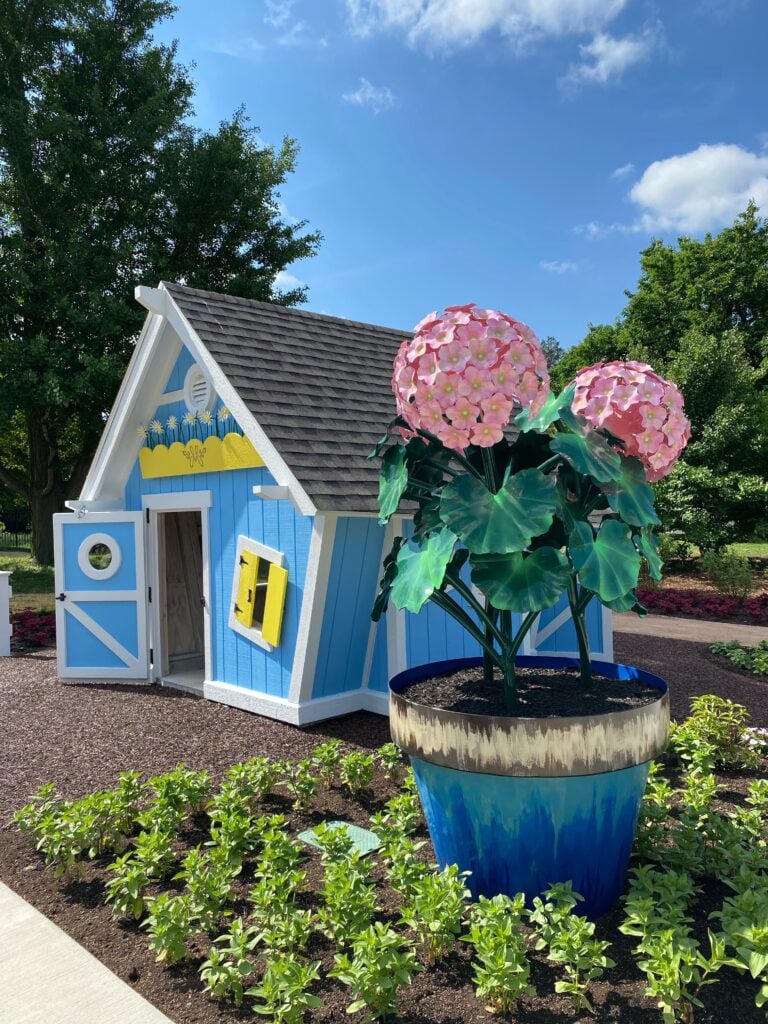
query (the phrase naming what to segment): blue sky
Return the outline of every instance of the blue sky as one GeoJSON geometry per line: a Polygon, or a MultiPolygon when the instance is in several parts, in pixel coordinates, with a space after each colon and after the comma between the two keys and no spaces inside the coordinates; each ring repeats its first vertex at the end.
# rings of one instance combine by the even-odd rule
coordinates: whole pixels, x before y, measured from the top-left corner
{"type": "Polygon", "coordinates": [[[292,0],[180,0],[180,11],[157,32],[161,39],[178,38],[180,59],[195,66],[197,121],[212,129],[242,103],[267,144],[292,135],[301,146],[298,168],[281,192],[286,216],[307,221],[325,234],[319,257],[293,265],[290,273],[309,286],[308,309],[407,329],[433,308],[470,301],[509,313],[568,346],[582,338],[589,323],[612,322],[638,278],[639,252],[653,238],[717,231],[743,209],[750,195],[768,210],[768,129],[765,42],[768,32],[768,7],[763,0],[678,0],[670,4],[635,0],[292,0]]]}

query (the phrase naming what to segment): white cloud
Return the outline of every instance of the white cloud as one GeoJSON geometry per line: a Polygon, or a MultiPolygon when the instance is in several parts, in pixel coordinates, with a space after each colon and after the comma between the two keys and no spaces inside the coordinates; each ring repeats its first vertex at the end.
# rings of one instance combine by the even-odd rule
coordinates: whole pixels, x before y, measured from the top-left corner
{"type": "Polygon", "coordinates": [[[359,88],[355,92],[343,94],[341,99],[347,103],[371,109],[375,115],[394,106],[395,98],[390,88],[386,86],[374,86],[365,78],[361,76],[359,88]]]}
{"type": "Polygon", "coordinates": [[[294,275],[282,270],[276,275],[274,282],[274,286],[281,291],[289,291],[298,288],[302,288],[306,287],[306,283],[294,275]]]}
{"type": "Polygon", "coordinates": [[[626,7],[630,0],[346,0],[352,29],[357,35],[368,36],[379,31],[389,30],[403,33],[411,45],[421,45],[434,52],[449,44],[461,47],[472,45],[487,33],[496,32],[517,46],[522,46],[534,39],[545,36],[559,36],[599,31],[626,7]]]}
{"type": "Polygon", "coordinates": [[[247,37],[239,40],[225,40],[214,44],[210,47],[211,51],[217,53],[235,58],[247,58],[252,57],[264,51],[265,47],[263,43],[256,39],[251,37],[247,37]]]}
{"type": "Polygon", "coordinates": [[[575,272],[579,269],[577,262],[566,260],[555,260],[547,261],[543,260],[539,262],[539,268],[544,271],[550,273],[554,273],[560,275],[575,272]]]}
{"type": "Polygon", "coordinates": [[[626,70],[634,65],[648,60],[658,45],[661,37],[659,29],[655,27],[648,27],[640,35],[632,35],[618,38],[602,32],[596,34],[591,42],[580,46],[579,49],[582,60],[570,67],[567,73],[561,80],[561,85],[567,90],[573,90],[584,84],[605,84],[612,80],[619,80],[626,70]]]}
{"type": "Polygon", "coordinates": [[[266,0],[265,5],[266,12],[264,16],[264,21],[268,24],[275,28],[284,28],[290,19],[295,0],[266,0]]]}
{"type": "Polygon", "coordinates": [[[626,177],[634,171],[635,165],[630,162],[618,167],[611,173],[610,177],[613,179],[618,179],[626,177]]]}
{"type": "Polygon", "coordinates": [[[768,207],[768,153],[755,153],[733,144],[702,145],[690,152],[651,163],[629,193],[629,199],[642,209],[637,222],[638,229],[648,231],[676,231],[699,233],[727,225],[753,199],[759,206],[768,207]]]}

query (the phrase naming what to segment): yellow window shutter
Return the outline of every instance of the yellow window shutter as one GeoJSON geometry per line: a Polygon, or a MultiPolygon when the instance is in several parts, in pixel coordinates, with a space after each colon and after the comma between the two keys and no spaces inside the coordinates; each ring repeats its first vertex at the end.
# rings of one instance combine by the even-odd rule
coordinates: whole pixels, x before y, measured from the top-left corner
{"type": "Polygon", "coordinates": [[[269,567],[267,591],[262,630],[262,638],[274,646],[279,645],[288,578],[287,570],[273,563],[269,567]]]}
{"type": "Polygon", "coordinates": [[[240,570],[239,581],[234,611],[236,619],[243,625],[248,628],[252,627],[256,594],[256,585],[259,563],[259,557],[250,551],[242,550],[240,558],[240,570]]]}

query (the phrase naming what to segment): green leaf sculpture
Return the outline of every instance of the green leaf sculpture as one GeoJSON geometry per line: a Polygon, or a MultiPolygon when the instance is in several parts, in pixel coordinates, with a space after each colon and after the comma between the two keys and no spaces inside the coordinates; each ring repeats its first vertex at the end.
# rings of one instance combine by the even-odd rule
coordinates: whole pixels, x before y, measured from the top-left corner
{"type": "Polygon", "coordinates": [[[456,534],[444,527],[426,537],[419,535],[411,538],[402,545],[397,556],[397,573],[392,584],[391,597],[398,608],[417,613],[435,590],[441,586],[457,540],[456,534]]]}
{"type": "Polygon", "coordinates": [[[565,408],[570,408],[575,392],[575,386],[571,385],[558,395],[551,391],[544,404],[537,414],[531,415],[529,405],[515,417],[515,424],[524,432],[533,430],[542,433],[546,433],[551,425],[560,418],[561,411],[565,408]]]}
{"type": "Polygon", "coordinates": [[[640,461],[633,457],[620,456],[620,472],[615,480],[601,485],[611,508],[615,512],[628,524],[641,527],[659,525],[660,521],[654,509],[653,492],[646,480],[644,467],[640,461]]]}
{"type": "Polygon", "coordinates": [[[440,506],[440,514],[443,521],[474,554],[506,553],[524,550],[534,537],[544,533],[551,525],[557,506],[555,480],[536,469],[526,469],[509,477],[499,491],[494,494],[481,480],[469,475],[458,476],[443,488],[440,506]]]}
{"type": "Polygon", "coordinates": [[[385,453],[382,459],[379,481],[379,521],[382,525],[386,524],[397,509],[408,484],[408,468],[406,463],[404,446],[398,444],[390,447],[385,453]]]}
{"type": "Polygon", "coordinates": [[[561,433],[552,439],[550,446],[553,451],[562,455],[577,472],[587,474],[597,483],[609,483],[619,478],[621,471],[621,457],[597,431],[589,430],[583,433],[561,433]]]}
{"type": "Polygon", "coordinates": [[[662,577],[661,571],[664,563],[659,553],[659,542],[651,526],[644,526],[639,533],[635,534],[633,539],[636,547],[646,560],[650,577],[656,581],[660,581],[662,577]]]}
{"type": "Polygon", "coordinates": [[[639,573],[641,558],[632,540],[630,528],[614,519],[603,522],[596,536],[591,525],[584,521],[576,523],[569,539],[568,554],[579,575],[579,580],[582,586],[595,593],[606,603],[619,599],[636,587],[639,573]]]}
{"type": "Polygon", "coordinates": [[[371,614],[372,620],[378,622],[388,607],[392,586],[397,575],[397,558],[403,542],[403,537],[396,537],[389,553],[384,559],[383,564],[384,573],[379,585],[379,590],[377,594],[371,614]]]}
{"type": "Polygon", "coordinates": [[[489,599],[495,608],[519,612],[536,611],[550,607],[556,603],[569,581],[572,570],[568,558],[560,551],[547,546],[539,548],[527,555],[518,552],[471,555],[472,581],[489,599]]]}
{"type": "Polygon", "coordinates": [[[612,601],[605,601],[604,604],[613,611],[618,612],[623,612],[632,611],[641,616],[647,615],[647,608],[640,603],[634,590],[612,601]]]}

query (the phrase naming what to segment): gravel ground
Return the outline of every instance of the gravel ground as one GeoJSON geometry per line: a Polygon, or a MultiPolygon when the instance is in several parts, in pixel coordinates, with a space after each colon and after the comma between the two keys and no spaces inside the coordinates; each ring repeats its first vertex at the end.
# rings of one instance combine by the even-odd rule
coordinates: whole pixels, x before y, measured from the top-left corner
{"type": "MultiPolygon", "coordinates": [[[[157,687],[134,687],[115,685],[64,686],[56,679],[54,651],[45,651],[0,661],[0,704],[2,711],[0,762],[3,784],[0,794],[0,822],[4,822],[38,785],[55,778],[63,796],[74,797],[111,784],[121,770],[138,769],[153,774],[169,770],[179,762],[216,772],[244,758],[257,755],[302,758],[323,738],[338,737],[354,747],[373,749],[389,739],[387,719],[364,711],[302,730],[223,705],[157,687]]],[[[746,705],[756,726],[768,726],[768,683],[722,667],[704,644],[618,633],[615,638],[615,660],[651,670],[669,680],[673,716],[686,717],[691,696],[712,691],[746,705]]]]}
{"type": "MultiPolygon", "coordinates": [[[[64,686],[56,680],[54,653],[46,651],[0,662],[0,703],[3,713],[0,746],[0,877],[179,1024],[239,1024],[255,1018],[249,1008],[231,1009],[202,995],[196,973],[205,954],[204,944],[193,949],[193,959],[167,971],[157,965],[138,924],[115,923],[104,901],[104,861],[87,863],[83,880],[63,886],[33,852],[28,837],[3,824],[39,784],[55,778],[62,796],[72,797],[112,784],[119,771],[131,768],[153,774],[168,770],[180,762],[217,772],[234,762],[253,755],[300,758],[325,737],[339,737],[351,747],[374,749],[389,738],[386,718],[363,712],[301,730],[205,700],[158,688],[115,686],[64,686]]],[[[623,634],[615,636],[616,659],[651,670],[669,679],[674,716],[685,717],[691,696],[713,691],[748,706],[755,725],[768,726],[768,684],[718,664],[704,644],[623,634]]],[[[596,1015],[574,1014],[566,997],[553,994],[555,971],[540,957],[533,957],[533,978],[540,997],[525,1001],[516,1014],[496,1019],[531,1024],[584,1024],[588,1021],[654,1024],[661,1020],[652,1000],[642,995],[643,983],[632,958],[630,941],[617,932],[620,909],[600,921],[600,937],[610,937],[616,966],[605,980],[593,985],[596,1015]]],[[[401,1000],[400,1024],[483,1024],[490,1019],[474,995],[468,950],[460,944],[442,966],[419,974],[401,1000]]],[[[720,1024],[727,1020],[759,1024],[764,1014],[754,1006],[753,984],[731,971],[718,984],[703,991],[705,1007],[697,1011],[697,1024],[720,1024]]],[[[360,807],[331,790],[317,798],[310,822],[289,821],[294,832],[325,818],[342,818],[364,825],[386,797],[379,782],[360,807]]],[[[326,1004],[310,1017],[317,1024],[337,1024],[350,1019],[345,1012],[346,993],[326,978],[318,990],[326,1004]]],[[[702,896],[701,920],[720,905],[727,890],[716,887],[702,896]]],[[[331,966],[331,953],[315,938],[310,957],[322,960],[324,972],[331,966]]],[[[730,780],[731,796],[738,801],[745,779],[730,780]]],[[[206,837],[194,830],[185,840],[191,846],[206,837]]],[[[382,910],[390,915],[395,909],[383,893],[382,910]]],[[[273,809],[291,814],[287,801],[273,809]]]]}

